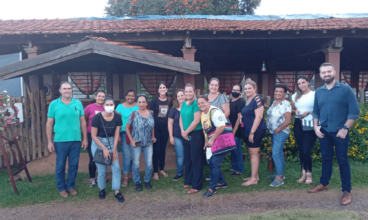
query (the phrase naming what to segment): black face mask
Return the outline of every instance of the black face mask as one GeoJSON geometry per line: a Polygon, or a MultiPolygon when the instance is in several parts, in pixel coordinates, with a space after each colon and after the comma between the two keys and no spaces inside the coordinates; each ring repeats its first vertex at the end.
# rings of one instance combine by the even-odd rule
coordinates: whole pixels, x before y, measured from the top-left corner
{"type": "Polygon", "coordinates": [[[240,96],[240,93],[236,92],[232,92],[232,97],[237,98],[240,96]]]}

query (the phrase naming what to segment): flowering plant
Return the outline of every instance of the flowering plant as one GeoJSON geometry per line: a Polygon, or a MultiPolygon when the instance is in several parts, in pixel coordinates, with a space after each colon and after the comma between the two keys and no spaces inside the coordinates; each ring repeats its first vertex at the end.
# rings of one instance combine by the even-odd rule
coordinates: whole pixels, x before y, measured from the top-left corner
{"type": "Polygon", "coordinates": [[[6,90],[4,90],[0,95],[0,131],[2,134],[2,136],[6,136],[8,132],[5,132],[5,128],[11,124],[16,124],[17,130],[16,128],[16,132],[13,136],[18,137],[19,131],[19,125],[20,119],[19,121],[18,114],[19,110],[18,109],[15,105],[15,103],[12,97],[8,95],[6,90]],[[9,107],[13,112],[9,111],[9,107]]]}

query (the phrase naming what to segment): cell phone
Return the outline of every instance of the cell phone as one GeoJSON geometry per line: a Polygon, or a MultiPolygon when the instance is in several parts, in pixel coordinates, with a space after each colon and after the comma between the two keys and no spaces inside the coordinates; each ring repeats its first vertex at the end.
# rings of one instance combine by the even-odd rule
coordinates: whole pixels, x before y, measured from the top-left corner
{"type": "Polygon", "coordinates": [[[136,142],[136,147],[141,147],[142,142],[140,141],[138,142],[136,142]]]}
{"type": "Polygon", "coordinates": [[[188,140],[191,141],[191,136],[188,136],[188,140]]]}

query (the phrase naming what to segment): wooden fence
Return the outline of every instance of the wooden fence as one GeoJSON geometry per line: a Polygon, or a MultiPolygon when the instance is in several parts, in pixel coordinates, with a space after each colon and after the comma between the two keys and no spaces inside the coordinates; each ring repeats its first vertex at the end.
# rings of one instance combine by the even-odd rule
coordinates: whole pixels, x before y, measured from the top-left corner
{"type": "MultiPolygon", "coordinates": [[[[46,128],[46,119],[47,121],[46,109],[47,105],[45,91],[43,90],[32,92],[31,93],[27,87],[26,95],[23,97],[14,100],[17,102],[21,102],[23,111],[24,120],[19,126],[19,134],[18,143],[25,160],[28,162],[37,159],[39,159],[49,154],[47,147],[46,128]]],[[[15,125],[10,125],[3,131],[7,133],[6,137],[12,140],[17,129],[15,125]]],[[[14,160],[10,150],[6,144],[6,150],[10,163],[10,165],[14,165],[14,160]]],[[[0,151],[0,167],[5,167],[2,153],[0,151]]]]}

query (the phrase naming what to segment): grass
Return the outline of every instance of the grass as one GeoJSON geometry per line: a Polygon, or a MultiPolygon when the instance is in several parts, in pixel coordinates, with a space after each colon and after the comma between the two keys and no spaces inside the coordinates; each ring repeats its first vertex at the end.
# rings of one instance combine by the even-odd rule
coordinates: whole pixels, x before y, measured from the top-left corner
{"type": "MultiPolygon", "coordinates": [[[[89,174],[85,173],[78,173],[76,181],[76,188],[79,192],[78,196],[72,196],[66,200],[60,197],[56,185],[54,175],[47,175],[40,177],[34,177],[32,184],[26,180],[17,182],[19,197],[13,193],[11,184],[8,180],[8,174],[3,169],[0,173],[0,207],[12,207],[37,204],[46,204],[52,202],[83,202],[91,198],[97,198],[99,189],[97,187],[89,188],[89,174]]],[[[269,187],[271,180],[266,177],[269,173],[266,169],[267,165],[266,161],[261,163],[259,172],[260,180],[257,185],[249,187],[241,186],[242,178],[246,177],[250,175],[250,165],[248,161],[246,164],[246,172],[241,176],[231,176],[231,172],[224,172],[224,174],[229,186],[226,190],[221,191],[221,193],[230,193],[245,192],[254,193],[264,191],[304,190],[308,190],[311,186],[295,183],[300,176],[300,165],[295,163],[286,162],[286,168],[285,173],[286,177],[284,185],[277,188],[269,187]]],[[[185,190],[182,189],[183,183],[183,178],[176,182],[172,181],[173,176],[175,176],[175,170],[169,170],[170,176],[167,178],[161,177],[159,181],[152,180],[153,190],[148,190],[144,189],[143,192],[134,192],[132,181],[130,180],[128,188],[121,188],[123,195],[130,194],[132,199],[139,199],[144,195],[160,195],[160,198],[168,198],[172,193],[180,197],[187,195],[185,190]]],[[[367,173],[368,168],[364,163],[351,161],[352,183],[354,189],[365,188],[368,181],[367,173]]],[[[341,189],[341,182],[337,164],[335,163],[330,184],[330,188],[335,189],[341,189]]],[[[313,175],[314,179],[314,183],[317,183],[321,174],[321,163],[314,163],[314,170],[313,175]]],[[[107,198],[114,199],[111,189],[111,182],[108,182],[106,190],[107,198]]],[[[205,165],[204,176],[209,175],[209,167],[205,165]]],[[[208,189],[209,181],[204,181],[204,189],[208,189]]],[[[230,169],[226,162],[223,167],[224,171],[230,169]]]]}
{"type": "MultiPolygon", "coordinates": [[[[229,215],[221,216],[207,217],[193,218],[193,220],[197,219],[204,220],[245,220],[295,220],[293,219],[304,220],[310,219],[319,220],[344,220],[361,219],[356,212],[350,211],[343,211],[335,212],[337,211],[315,210],[287,210],[285,211],[273,211],[261,213],[245,215],[229,215]]],[[[184,220],[184,218],[177,218],[174,220],[184,220]]]]}

